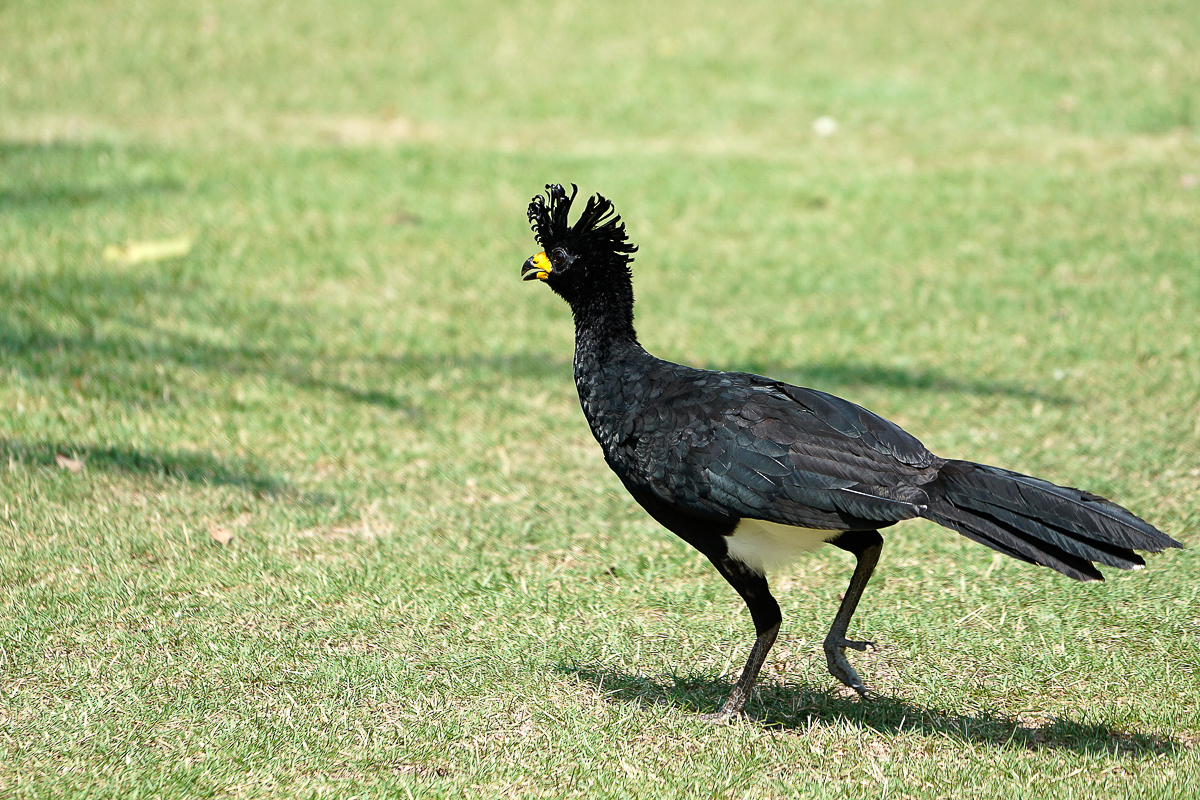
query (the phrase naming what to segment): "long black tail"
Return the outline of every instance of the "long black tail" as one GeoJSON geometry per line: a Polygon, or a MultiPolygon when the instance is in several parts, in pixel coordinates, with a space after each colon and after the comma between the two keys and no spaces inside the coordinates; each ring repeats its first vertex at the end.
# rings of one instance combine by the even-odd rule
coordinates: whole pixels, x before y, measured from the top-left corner
{"type": "Polygon", "coordinates": [[[1146,563],[1133,549],[1154,552],[1182,545],[1122,507],[1086,491],[1059,486],[1040,479],[989,466],[950,459],[931,486],[933,498],[922,516],[1019,560],[1048,567],[1078,580],[1104,580],[1093,562],[1123,569],[1140,568],[1146,563]]]}

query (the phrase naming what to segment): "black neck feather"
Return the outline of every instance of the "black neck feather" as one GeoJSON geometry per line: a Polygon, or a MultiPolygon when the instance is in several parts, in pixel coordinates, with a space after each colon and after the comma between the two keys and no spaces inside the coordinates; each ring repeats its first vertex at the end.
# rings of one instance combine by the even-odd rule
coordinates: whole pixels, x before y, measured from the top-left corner
{"type": "Polygon", "coordinates": [[[584,344],[604,349],[609,343],[622,342],[636,342],[637,338],[633,323],[634,296],[628,271],[625,267],[616,275],[608,274],[604,280],[577,287],[565,298],[572,310],[576,331],[577,347],[584,344]]]}

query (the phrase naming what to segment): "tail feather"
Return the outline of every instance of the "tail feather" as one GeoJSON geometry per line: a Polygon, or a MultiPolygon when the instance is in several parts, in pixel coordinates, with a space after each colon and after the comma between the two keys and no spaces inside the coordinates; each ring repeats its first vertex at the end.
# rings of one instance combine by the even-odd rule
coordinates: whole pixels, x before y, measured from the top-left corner
{"type": "Polygon", "coordinates": [[[1067,552],[1053,544],[1029,535],[1015,528],[1002,526],[985,517],[947,504],[937,507],[931,505],[924,517],[956,531],[968,538],[1024,562],[1048,567],[1077,580],[1087,581],[1091,580],[1102,581],[1104,577],[1088,559],[1067,552]]]}
{"type": "Polygon", "coordinates": [[[1129,511],[1097,495],[998,468],[961,461],[947,461],[936,480],[929,488],[933,497],[923,516],[1017,559],[1046,566],[1078,580],[1104,580],[1092,562],[1124,569],[1142,567],[1145,562],[1133,549],[1155,552],[1181,545],[1129,511]]]}

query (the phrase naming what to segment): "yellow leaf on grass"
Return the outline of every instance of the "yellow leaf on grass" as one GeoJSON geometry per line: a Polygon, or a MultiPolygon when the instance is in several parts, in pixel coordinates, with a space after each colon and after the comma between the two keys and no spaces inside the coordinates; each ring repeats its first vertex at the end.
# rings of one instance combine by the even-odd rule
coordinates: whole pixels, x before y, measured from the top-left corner
{"type": "Polygon", "coordinates": [[[192,236],[182,236],[177,238],[146,241],[129,241],[120,245],[110,244],[104,248],[103,257],[105,261],[132,264],[155,261],[187,255],[194,242],[192,236]]]}

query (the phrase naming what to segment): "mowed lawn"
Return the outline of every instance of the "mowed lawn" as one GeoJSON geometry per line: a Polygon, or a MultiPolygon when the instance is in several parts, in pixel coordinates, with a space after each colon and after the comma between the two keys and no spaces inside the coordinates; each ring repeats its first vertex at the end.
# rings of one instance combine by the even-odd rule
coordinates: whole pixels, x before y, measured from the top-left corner
{"type": "Polygon", "coordinates": [[[1191,796],[1200,767],[1200,66],[1200,16],[1181,3],[722,3],[212,2],[13,2],[0,5],[0,790],[4,798],[381,797],[1030,798],[1191,796]],[[698,718],[722,702],[753,640],[749,614],[706,561],[644,516],[603,463],[574,397],[570,311],[544,287],[519,281],[520,263],[536,250],[524,208],[547,181],[611,196],[641,249],[634,264],[640,338],[652,353],[699,366],[760,372],[848,397],[902,424],[939,454],[998,464],[1113,497],[1189,546],[1151,558],[1149,568],[1086,586],[1008,559],[924,522],[894,527],[850,634],[878,641],[877,651],[851,656],[877,697],[861,702],[826,674],[820,646],[853,563],[831,547],[773,577],[786,622],[744,723],[711,727],[698,718]]]}

